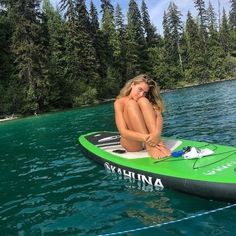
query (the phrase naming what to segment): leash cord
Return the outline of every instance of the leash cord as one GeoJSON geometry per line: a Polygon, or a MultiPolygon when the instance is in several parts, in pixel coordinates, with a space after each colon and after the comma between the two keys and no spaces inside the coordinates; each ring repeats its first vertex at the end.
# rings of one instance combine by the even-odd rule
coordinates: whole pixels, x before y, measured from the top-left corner
{"type": "Polygon", "coordinates": [[[163,226],[172,224],[177,223],[191,219],[193,219],[201,216],[208,215],[212,213],[219,212],[217,211],[222,211],[226,209],[229,209],[236,206],[236,202],[235,204],[228,205],[224,207],[219,208],[212,210],[201,213],[196,214],[179,219],[154,225],[143,227],[138,228],[124,231],[117,232],[104,234],[98,235],[101,236],[107,236],[120,235],[135,232],[149,229],[154,228],[161,227],[163,226]]]}

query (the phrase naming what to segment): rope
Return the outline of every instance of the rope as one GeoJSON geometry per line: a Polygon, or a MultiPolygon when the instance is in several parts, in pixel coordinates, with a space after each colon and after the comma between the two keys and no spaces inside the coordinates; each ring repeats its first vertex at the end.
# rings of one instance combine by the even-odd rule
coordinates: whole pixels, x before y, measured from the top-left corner
{"type": "Polygon", "coordinates": [[[108,236],[119,235],[129,233],[135,232],[143,230],[145,230],[157,227],[163,227],[161,226],[172,224],[181,222],[187,220],[195,218],[206,215],[227,209],[231,208],[236,206],[236,203],[234,204],[223,207],[208,211],[185,217],[180,219],[174,220],[167,222],[154,225],[143,227],[138,228],[124,231],[117,232],[104,234],[98,235],[101,236],[108,236]]]}

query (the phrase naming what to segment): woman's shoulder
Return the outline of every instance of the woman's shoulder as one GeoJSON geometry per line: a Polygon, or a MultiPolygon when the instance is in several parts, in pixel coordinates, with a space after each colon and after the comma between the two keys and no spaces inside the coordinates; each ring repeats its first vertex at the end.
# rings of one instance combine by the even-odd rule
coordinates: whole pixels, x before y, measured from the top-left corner
{"type": "Polygon", "coordinates": [[[114,103],[115,106],[120,106],[124,105],[127,100],[127,97],[123,97],[116,99],[114,103]]]}

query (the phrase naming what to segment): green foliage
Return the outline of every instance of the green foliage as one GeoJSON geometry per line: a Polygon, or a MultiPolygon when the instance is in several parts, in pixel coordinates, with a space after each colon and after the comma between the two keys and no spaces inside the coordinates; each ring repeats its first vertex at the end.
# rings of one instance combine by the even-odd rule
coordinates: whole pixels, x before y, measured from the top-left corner
{"type": "Polygon", "coordinates": [[[181,14],[178,9],[176,5],[174,3],[170,3],[168,9],[166,21],[166,26],[164,27],[168,27],[168,37],[167,35],[166,37],[166,41],[167,39],[169,45],[166,49],[167,53],[169,56],[168,60],[172,62],[173,65],[179,64],[182,69],[182,58],[180,52],[179,43],[182,29],[181,14]]]}
{"type": "Polygon", "coordinates": [[[114,8],[110,1],[111,0],[101,0],[101,6],[103,15],[102,18],[102,22],[104,22],[105,18],[106,11],[112,16],[113,16],[114,10],[114,8]]]}
{"type": "Polygon", "coordinates": [[[37,111],[39,107],[38,106],[37,100],[35,92],[35,89],[34,88],[30,86],[26,91],[25,103],[22,109],[23,113],[32,113],[37,111]]]}
{"type": "Polygon", "coordinates": [[[48,83],[46,59],[46,50],[44,46],[44,35],[42,30],[41,23],[42,16],[40,13],[40,1],[36,0],[27,0],[23,2],[19,0],[17,0],[10,9],[11,20],[14,24],[14,31],[12,37],[12,46],[11,44],[12,51],[15,55],[16,59],[15,61],[16,65],[16,73],[21,81],[22,91],[26,91],[23,93],[25,102],[23,111],[26,113],[31,113],[40,110],[42,111],[46,109],[47,105],[48,83]]]}
{"type": "Polygon", "coordinates": [[[234,57],[230,56],[226,58],[226,63],[225,61],[226,66],[225,66],[227,74],[227,76],[235,76],[236,74],[236,56],[234,57]]]}
{"type": "Polygon", "coordinates": [[[228,21],[226,14],[225,9],[223,9],[223,14],[220,27],[219,34],[219,39],[221,46],[223,49],[226,55],[229,53],[230,47],[230,31],[228,21]]]}
{"type": "Polygon", "coordinates": [[[124,36],[124,26],[123,17],[119,5],[117,6],[114,15],[114,10],[109,7],[104,5],[103,10],[103,18],[101,28],[103,47],[102,49],[104,57],[104,75],[101,81],[102,85],[99,90],[99,94],[102,94],[102,98],[110,98],[114,96],[118,91],[116,86],[120,87],[121,82],[120,79],[124,73],[125,64],[124,61],[124,48],[123,44],[124,36]]]}
{"type": "Polygon", "coordinates": [[[229,18],[231,29],[236,30],[236,0],[230,0],[231,6],[231,8],[229,18]]]}
{"type": "Polygon", "coordinates": [[[129,5],[128,14],[127,12],[128,21],[126,33],[125,38],[125,45],[126,45],[125,49],[126,55],[125,55],[127,63],[126,66],[126,78],[131,78],[137,74],[147,71],[148,65],[147,45],[145,41],[144,32],[141,15],[137,4],[134,0],[130,0],[129,5]]]}
{"type": "Polygon", "coordinates": [[[206,57],[205,53],[206,54],[208,50],[207,46],[208,36],[208,21],[207,12],[205,6],[205,1],[203,0],[194,0],[195,6],[198,12],[199,22],[199,38],[201,46],[202,56],[203,54],[205,58],[206,57]]]}
{"type": "Polygon", "coordinates": [[[99,29],[99,24],[97,10],[93,2],[91,0],[90,5],[90,15],[89,13],[90,19],[91,31],[93,35],[93,37],[95,37],[97,32],[99,29]]]}
{"type": "MultiPolygon", "coordinates": [[[[11,76],[12,72],[14,69],[14,63],[13,63],[15,59],[14,55],[11,50],[10,46],[11,42],[11,38],[13,30],[13,26],[7,15],[7,12],[3,11],[0,11],[0,85],[2,89],[1,95],[2,99],[0,98],[1,101],[3,99],[3,95],[5,92],[5,88],[6,90],[9,85],[9,79],[11,76]]],[[[0,108],[1,110],[1,105],[0,108]]]]}
{"type": "Polygon", "coordinates": [[[171,89],[188,85],[204,83],[230,77],[236,74],[236,28],[235,24],[236,0],[231,0],[231,9],[228,16],[224,9],[221,20],[217,19],[214,9],[209,1],[207,9],[204,0],[194,0],[195,5],[198,15],[197,20],[188,12],[186,23],[181,21],[182,14],[174,3],[170,4],[163,18],[163,35],[158,35],[156,28],[152,25],[145,0],[138,6],[137,1],[129,0],[126,22],[119,4],[114,8],[110,0],[101,0],[101,23],[94,4],[91,0],[89,13],[85,0],[60,0],[60,11],[53,8],[49,0],[43,0],[42,6],[40,0],[10,0],[8,1],[0,1],[0,114],[25,113],[29,114],[38,113],[53,109],[61,109],[91,104],[104,99],[114,98],[127,80],[141,73],[147,73],[155,79],[163,89],[171,89]],[[218,28],[217,22],[221,22],[218,28]]]}
{"type": "Polygon", "coordinates": [[[64,69],[65,59],[64,55],[65,49],[65,25],[61,18],[59,11],[54,9],[48,0],[43,0],[43,21],[42,23],[45,29],[45,35],[47,35],[47,43],[46,41],[47,49],[47,60],[49,71],[49,89],[48,94],[49,106],[54,108],[58,108],[63,107],[66,103],[64,98],[63,100],[63,94],[66,94],[66,82],[64,79],[64,69]]]}
{"type": "Polygon", "coordinates": [[[75,96],[74,106],[88,105],[91,104],[95,103],[97,98],[97,90],[95,88],[87,87],[85,92],[84,92],[80,95],[76,97],[75,96]]]}
{"type": "Polygon", "coordinates": [[[103,85],[101,89],[102,90],[103,98],[108,99],[108,98],[112,98],[116,97],[119,92],[120,88],[120,86],[122,78],[120,72],[111,66],[109,66],[107,72],[107,76],[105,80],[104,81],[103,85]]]}
{"type": "Polygon", "coordinates": [[[4,113],[4,102],[3,104],[4,96],[4,88],[2,84],[0,84],[0,114],[4,113]]]}
{"type": "Polygon", "coordinates": [[[146,41],[147,45],[148,48],[158,46],[160,40],[160,36],[156,33],[156,29],[154,25],[152,25],[148,11],[147,4],[146,6],[145,0],[142,0],[141,7],[141,12],[143,25],[145,36],[146,41]]]}

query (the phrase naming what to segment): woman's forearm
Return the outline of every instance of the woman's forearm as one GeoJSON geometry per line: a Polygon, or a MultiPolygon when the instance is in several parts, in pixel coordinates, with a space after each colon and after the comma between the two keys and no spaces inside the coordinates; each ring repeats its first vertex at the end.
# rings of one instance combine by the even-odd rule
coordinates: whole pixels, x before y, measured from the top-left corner
{"type": "Polygon", "coordinates": [[[159,112],[158,112],[156,117],[156,121],[154,133],[158,136],[160,136],[162,132],[163,124],[163,118],[161,113],[159,112]]]}
{"type": "Polygon", "coordinates": [[[126,129],[126,130],[121,131],[120,133],[123,138],[132,140],[137,141],[144,142],[148,139],[149,135],[150,134],[145,134],[141,133],[126,129]]]}

